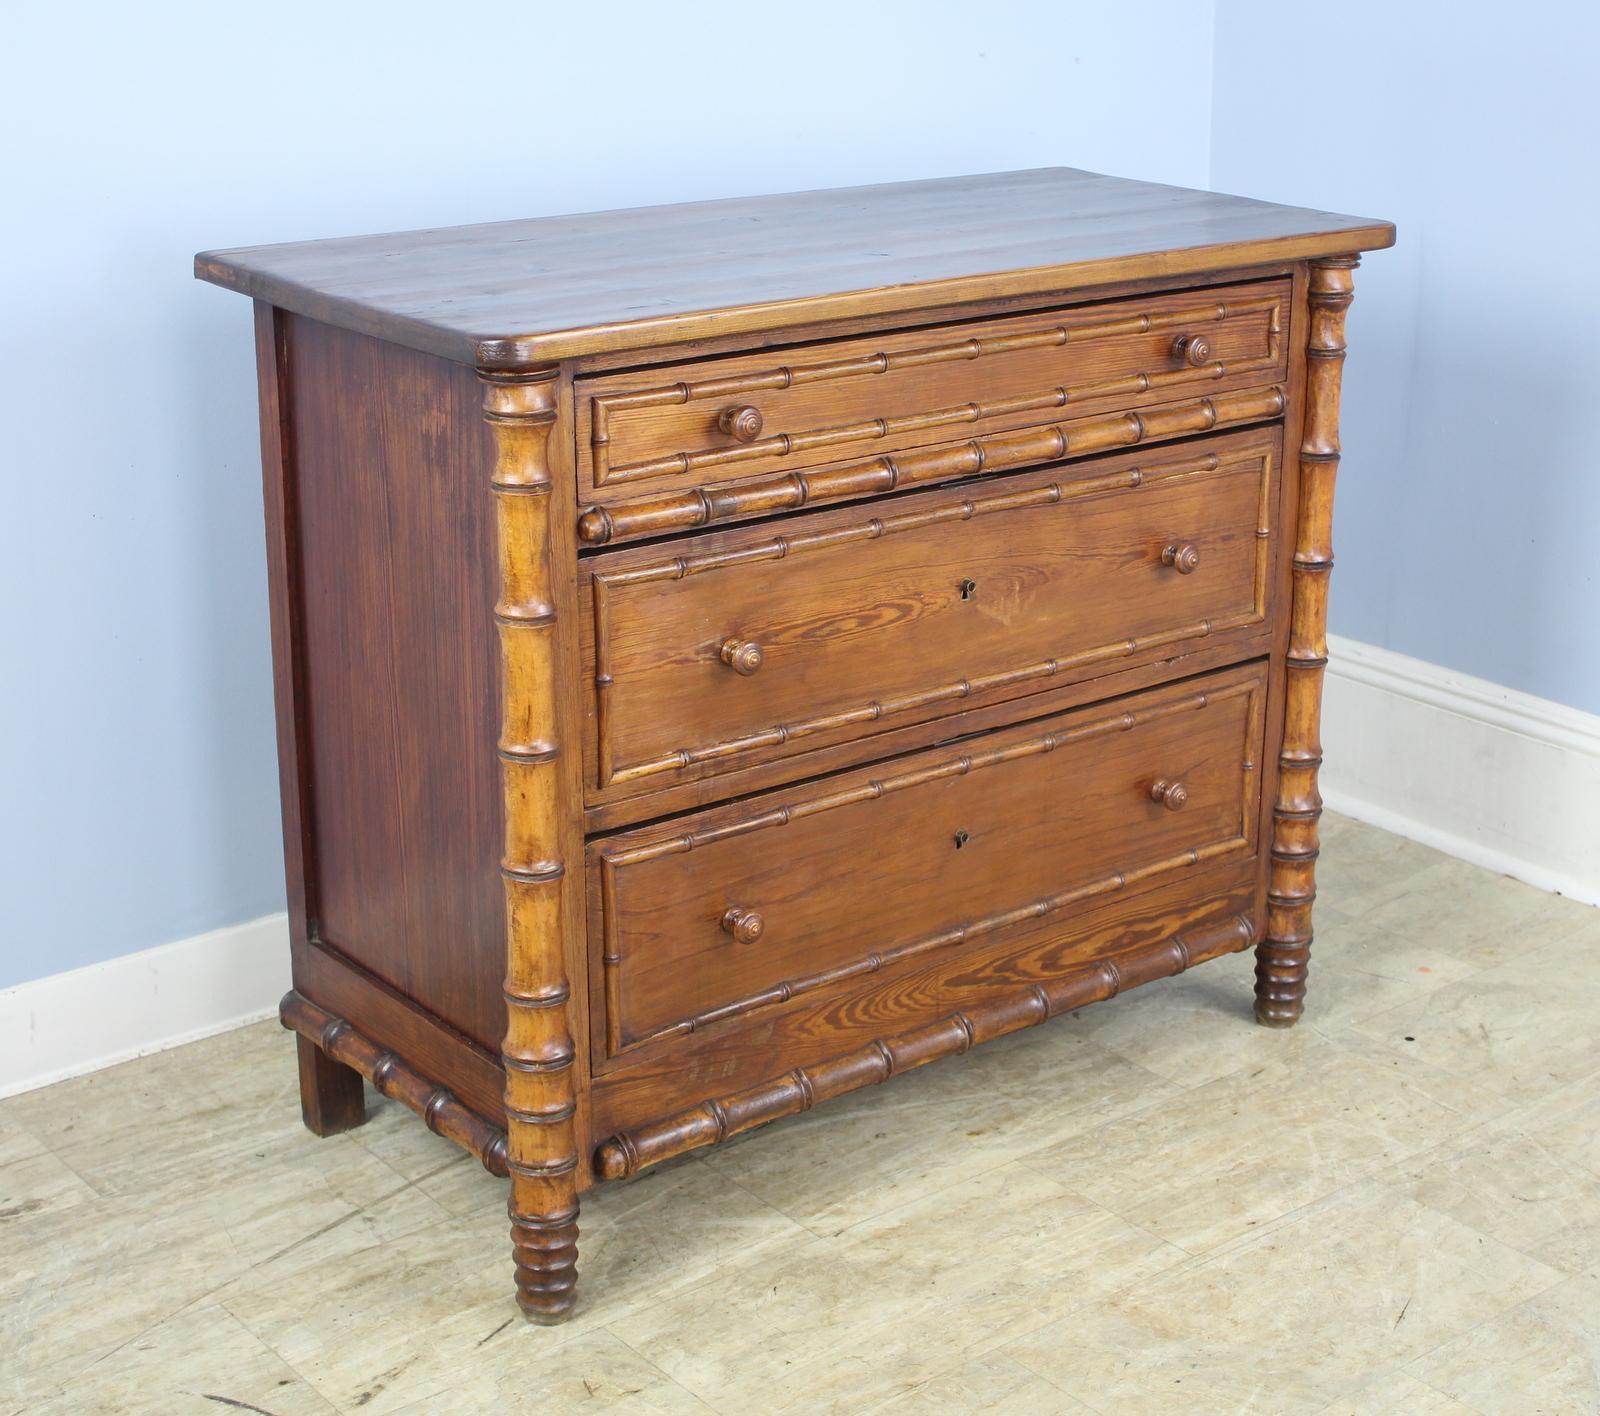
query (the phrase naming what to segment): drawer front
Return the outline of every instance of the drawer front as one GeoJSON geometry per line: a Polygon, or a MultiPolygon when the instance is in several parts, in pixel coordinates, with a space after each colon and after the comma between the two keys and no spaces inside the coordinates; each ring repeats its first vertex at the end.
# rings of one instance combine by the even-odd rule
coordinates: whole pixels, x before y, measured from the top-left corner
{"type": "Polygon", "coordinates": [[[704,486],[1112,410],[1135,407],[1281,380],[1287,368],[1283,338],[1289,281],[1273,280],[794,347],[783,352],[716,358],[579,381],[579,499],[603,504],[636,495],[704,486]]]}
{"type": "Polygon", "coordinates": [[[886,508],[834,510],[790,519],[781,530],[751,528],[585,559],[581,582],[590,605],[585,650],[595,686],[588,749],[589,782],[597,789],[643,790],[880,731],[1087,677],[1215,635],[1264,623],[1279,435],[1272,429],[911,496],[886,508]]]}
{"type": "Polygon", "coordinates": [[[900,758],[865,769],[605,839],[590,844],[591,927],[603,982],[606,1056],[713,1027],[742,1025],[789,1001],[908,960],[992,947],[1026,931],[1069,926],[1073,910],[1161,884],[1204,861],[1255,852],[1266,673],[1260,662],[900,758]]]}

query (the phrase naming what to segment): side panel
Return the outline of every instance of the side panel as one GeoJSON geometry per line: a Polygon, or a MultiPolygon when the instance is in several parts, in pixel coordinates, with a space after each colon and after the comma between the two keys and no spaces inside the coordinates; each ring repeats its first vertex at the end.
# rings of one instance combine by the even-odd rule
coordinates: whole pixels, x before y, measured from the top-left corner
{"type": "Polygon", "coordinates": [[[295,537],[287,590],[298,629],[299,779],[310,948],[319,941],[494,1055],[504,1034],[504,906],[498,867],[501,849],[496,640],[491,610],[497,595],[494,509],[488,486],[494,450],[481,416],[481,389],[471,369],[280,312],[279,359],[295,537]]]}

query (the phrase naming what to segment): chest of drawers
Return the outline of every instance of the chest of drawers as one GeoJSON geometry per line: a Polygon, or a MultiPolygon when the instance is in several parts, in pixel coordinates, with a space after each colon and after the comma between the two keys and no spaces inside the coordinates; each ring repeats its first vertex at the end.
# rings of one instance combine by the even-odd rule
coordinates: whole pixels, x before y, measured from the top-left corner
{"type": "Polygon", "coordinates": [[[196,273],[255,298],[276,693],[294,980],[281,1017],[298,1035],[304,1118],[321,1135],[363,1120],[363,1078],[508,1178],[518,1301],[534,1320],[560,1320],[574,1302],[582,1191],[1229,951],[1257,948],[1257,1018],[1286,1027],[1300,1016],[1311,940],[1319,710],[1343,330],[1357,253],[1393,242],[1387,224],[1055,169],[203,254],[196,273]]]}

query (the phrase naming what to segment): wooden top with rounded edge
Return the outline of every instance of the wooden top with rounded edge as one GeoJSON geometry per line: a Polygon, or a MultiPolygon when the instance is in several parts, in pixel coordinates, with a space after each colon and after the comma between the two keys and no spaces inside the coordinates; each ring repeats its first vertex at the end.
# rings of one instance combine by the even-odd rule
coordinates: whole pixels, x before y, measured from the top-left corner
{"type": "Polygon", "coordinates": [[[196,276],[319,320],[484,368],[513,368],[590,354],[921,308],[933,304],[1031,295],[1139,279],[1377,249],[1393,244],[1394,228],[1384,222],[1058,168],[1052,168],[206,252],[196,257],[196,276]]]}

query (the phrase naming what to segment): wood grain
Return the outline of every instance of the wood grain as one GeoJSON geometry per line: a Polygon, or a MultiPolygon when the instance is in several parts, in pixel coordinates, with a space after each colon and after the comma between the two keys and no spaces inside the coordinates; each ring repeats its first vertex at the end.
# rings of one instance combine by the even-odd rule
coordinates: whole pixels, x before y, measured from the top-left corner
{"type": "Polygon", "coordinates": [[[1360,258],[1349,256],[1312,263],[1309,274],[1306,389],[1299,463],[1299,502],[1286,668],[1286,693],[1274,820],[1266,936],[1257,952],[1256,1017],[1265,1026],[1290,1027],[1302,1016],[1312,937],[1311,921],[1322,801],[1316,785],[1322,758],[1320,731],[1322,686],[1327,657],[1326,633],[1328,584],[1333,564],[1331,537],[1334,485],[1341,453],[1338,430],[1345,320],[1353,295],[1353,272],[1360,258]]]}
{"type": "Polygon", "coordinates": [[[644,484],[653,489],[682,488],[896,450],[972,432],[994,432],[1052,420],[1069,405],[1077,416],[1282,380],[1286,368],[1281,333],[1290,282],[1283,280],[1080,306],[1062,310],[795,347],[773,354],[713,359],[579,381],[579,498],[605,502],[644,484]],[[1192,341],[1201,331],[1209,357],[1198,364],[1174,354],[1175,341],[1192,341]]]}
{"type": "Polygon", "coordinates": [[[417,1071],[449,1089],[480,1116],[503,1127],[504,1075],[497,1044],[492,1051],[446,1025],[423,1002],[407,997],[320,941],[314,941],[294,958],[295,990],[368,1037],[380,1040],[417,1071]]]}
{"type": "Polygon", "coordinates": [[[566,952],[564,821],[561,762],[567,745],[559,705],[558,617],[552,573],[552,475],[549,445],[557,420],[557,370],[484,377],[484,415],[494,435],[496,454],[492,483],[497,521],[500,592],[493,609],[501,646],[501,728],[498,739],[504,795],[505,851],[501,866],[506,912],[506,970],[503,993],[508,1022],[502,1057],[506,1075],[507,1167],[511,1178],[510,1211],[518,1301],[526,1317],[541,1324],[564,1320],[575,1302],[578,1227],[575,1047],[566,952]]]}
{"type": "Polygon", "coordinates": [[[560,1322],[574,1310],[580,1191],[1230,950],[1257,944],[1257,1017],[1283,1027],[1303,1010],[1317,841],[1318,731],[1343,326],[1356,252],[1392,241],[1388,224],[1052,170],[278,247],[197,258],[198,274],[255,293],[278,728],[294,983],[283,1017],[296,1030],[303,1117],[322,1135],[361,1123],[364,1077],[507,1178],[518,1301],[531,1319],[560,1322]]]}
{"type": "Polygon", "coordinates": [[[909,312],[939,304],[1085,289],[1099,285],[1390,246],[1394,228],[1382,222],[1056,168],[1034,170],[202,253],[196,260],[197,276],[296,311],[467,363],[506,369],[611,350],[637,351],[727,334],[765,333],[823,319],[909,312]]]}
{"type": "Polygon", "coordinates": [[[873,507],[793,518],[778,532],[763,528],[595,557],[580,567],[580,586],[588,604],[584,665],[595,686],[587,774],[597,792],[662,776],[701,775],[736,763],[803,751],[821,741],[874,734],[908,716],[1016,696],[1094,673],[1110,660],[1131,660],[1261,624],[1266,618],[1278,447],[1277,430],[1269,429],[1176,450],[1106,459],[1084,467],[1004,478],[873,507]],[[1188,572],[1165,558],[1177,535],[1196,557],[1188,572]],[[730,644],[756,665],[733,674],[730,644]]]}
{"type": "Polygon", "coordinates": [[[1021,717],[1038,717],[1209,671],[1270,653],[1278,629],[1279,605],[1288,606],[1286,573],[1282,587],[1275,580],[1269,591],[1269,618],[1264,625],[1202,638],[1091,666],[1080,680],[1051,678],[1035,691],[975,705],[968,699],[954,705],[935,703],[882,724],[878,733],[847,730],[836,740],[811,739],[803,751],[751,760],[736,756],[716,765],[715,775],[666,774],[605,792],[591,788],[583,817],[588,835],[597,836],[647,821],[837,771],[1014,723],[1021,717]]]}
{"type": "Polygon", "coordinates": [[[578,537],[594,546],[881,494],[1036,464],[1275,419],[1286,410],[1285,390],[1275,385],[1221,395],[1071,419],[1008,433],[980,434],[960,443],[924,446],[862,462],[773,474],[706,488],[656,494],[590,507],[577,519],[578,537]]]}
{"type": "MultiPolygon", "coordinates": [[[[473,1154],[491,1174],[503,1177],[507,1174],[507,1145],[505,1133],[461,1103],[448,1089],[420,1074],[393,1052],[364,1037],[345,1020],[312,1003],[293,990],[282,999],[278,1015],[283,1025],[296,1033],[302,1061],[309,1055],[321,1059],[318,1065],[335,1066],[354,1080],[352,1106],[359,1102],[363,1077],[381,1094],[402,1103],[423,1119],[430,1130],[473,1154]]],[[[349,1126],[334,1125],[316,1134],[326,1135],[349,1126]]]]}
{"type": "Polygon", "coordinates": [[[1086,1005],[1113,997],[1127,988],[1181,972],[1196,963],[1250,947],[1256,927],[1247,916],[1239,915],[1191,935],[1176,934],[1156,945],[1114,955],[1058,978],[1036,983],[1000,999],[976,1005],[817,1064],[797,1068],[743,1090],[712,1098],[694,1107],[602,1143],[594,1163],[597,1174],[606,1180],[628,1177],[649,1166],[811,1108],[862,1087],[882,1083],[904,1073],[1086,1005]]]}
{"type": "Polygon", "coordinates": [[[592,946],[604,969],[608,1055],[644,1042],[757,1019],[762,1010],[916,955],[953,948],[1223,855],[1254,851],[1265,674],[1259,665],[1017,728],[831,780],[824,790],[781,793],[610,838],[591,852],[592,946]],[[729,939],[723,923],[728,909],[759,912],[765,925],[748,947],[729,939]],[[1176,813],[1151,800],[1152,783],[1176,779],[1185,783],[1186,809],[1176,813]]]}
{"type": "Polygon", "coordinates": [[[501,836],[499,784],[490,744],[496,727],[496,648],[485,606],[494,603],[495,566],[492,511],[481,489],[491,453],[480,418],[477,379],[448,363],[307,320],[289,318],[284,333],[294,459],[298,574],[295,612],[303,629],[296,703],[305,723],[296,786],[308,805],[311,938],[321,939],[482,1046],[497,1049],[505,1026],[498,976],[504,952],[503,907],[497,872],[501,836]]]}
{"type": "Polygon", "coordinates": [[[303,1035],[296,1037],[298,1074],[303,1122],[308,1129],[321,1138],[359,1127],[366,1119],[363,1079],[359,1072],[323,1051],[318,1040],[303,1035]]]}
{"type": "Polygon", "coordinates": [[[912,956],[833,988],[808,992],[768,1011],[759,1026],[717,1026],[633,1048],[595,1069],[593,1135],[598,1138],[648,1125],[707,1099],[749,1087],[798,1066],[809,1067],[884,1038],[934,1022],[955,1011],[1009,999],[1039,983],[1073,975],[1104,958],[1135,949],[1159,948],[1173,937],[1249,914],[1265,873],[1264,852],[1202,861],[1185,873],[1148,882],[1145,888],[1084,901],[1066,914],[1021,924],[1008,934],[980,936],[964,948],[912,956]]]}

